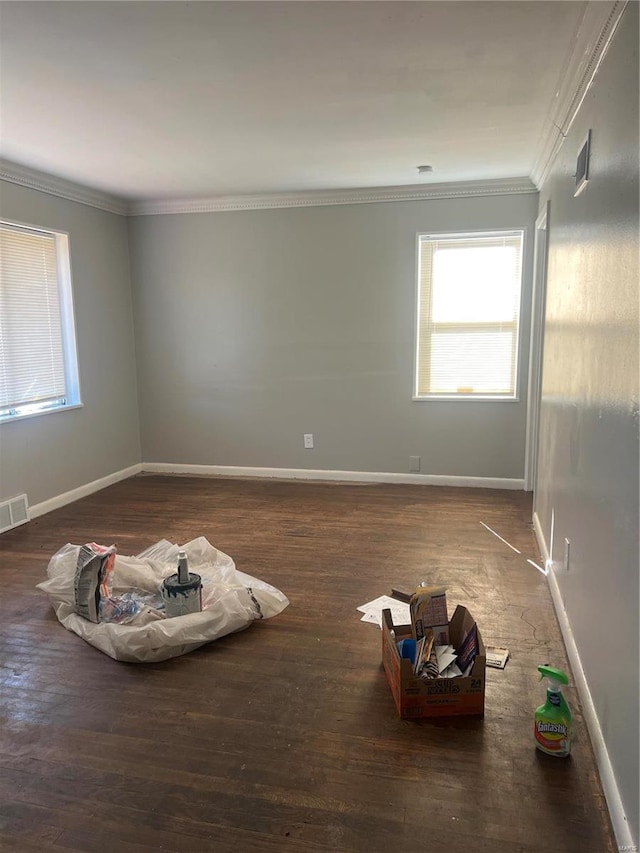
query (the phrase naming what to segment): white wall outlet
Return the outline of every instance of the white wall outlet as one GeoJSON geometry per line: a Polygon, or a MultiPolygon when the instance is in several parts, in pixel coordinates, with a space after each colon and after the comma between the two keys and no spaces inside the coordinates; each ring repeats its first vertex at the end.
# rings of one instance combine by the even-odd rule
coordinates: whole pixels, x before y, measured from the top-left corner
{"type": "Polygon", "coordinates": [[[565,571],[569,572],[570,564],[570,540],[565,537],[564,542],[564,565],[565,571]]]}
{"type": "Polygon", "coordinates": [[[420,472],[421,462],[421,456],[409,456],[410,466],[410,472],[420,472]]]}
{"type": "Polygon", "coordinates": [[[313,434],[303,434],[304,444],[304,449],[314,449],[314,438],[313,434]]]}

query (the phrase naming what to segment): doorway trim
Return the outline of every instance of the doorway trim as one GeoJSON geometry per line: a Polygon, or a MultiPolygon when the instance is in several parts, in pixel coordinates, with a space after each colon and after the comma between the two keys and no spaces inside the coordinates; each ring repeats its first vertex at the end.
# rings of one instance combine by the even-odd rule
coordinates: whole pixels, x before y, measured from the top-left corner
{"type": "Polygon", "coordinates": [[[525,491],[535,491],[536,486],[542,381],[547,272],[550,206],[551,202],[547,201],[537,219],[535,230],[534,260],[529,367],[525,451],[525,471],[524,475],[525,491]]]}

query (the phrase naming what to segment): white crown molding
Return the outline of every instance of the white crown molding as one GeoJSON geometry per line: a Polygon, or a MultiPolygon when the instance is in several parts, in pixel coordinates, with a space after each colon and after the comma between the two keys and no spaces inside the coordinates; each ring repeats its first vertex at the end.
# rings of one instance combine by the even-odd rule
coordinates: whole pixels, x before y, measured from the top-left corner
{"type": "Polygon", "coordinates": [[[196,213],[337,205],[426,200],[435,199],[532,193],[538,191],[528,177],[460,182],[354,189],[340,189],[329,191],[317,191],[239,196],[225,196],[196,199],[134,201],[130,206],[128,214],[137,216],[146,215],[196,213]]]}
{"type": "Polygon", "coordinates": [[[129,207],[128,202],[115,196],[24,166],[0,158],[0,180],[4,180],[15,184],[114,213],[126,216],[129,207]]]}
{"type": "Polygon", "coordinates": [[[573,122],[608,48],[628,0],[615,0],[615,2],[588,2],[574,41],[573,47],[561,72],[558,87],[549,106],[537,148],[537,156],[531,172],[531,179],[539,189],[546,179],[563,142],[573,122]]]}
{"type": "Polygon", "coordinates": [[[43,192],[122,215],[147,215],[197,213],[356,204],[520,194],[538,192],[530,178],[522,177],[472,181],[353,189],[321,190],[317,191],[197,198],[128,201],[10,161],[0,159],[0,179],[43,192]]]}

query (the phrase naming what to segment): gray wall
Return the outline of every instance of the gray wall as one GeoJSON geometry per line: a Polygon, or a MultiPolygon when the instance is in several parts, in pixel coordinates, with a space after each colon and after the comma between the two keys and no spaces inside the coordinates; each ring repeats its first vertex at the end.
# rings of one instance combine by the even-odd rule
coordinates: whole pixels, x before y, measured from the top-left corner
{"type": "Polygon", "coordinates": [[[523,478],[532,230],[537,210],[537,194],[511,196],[271,210],[135,217],[130,220],[130,233],[143,461],[408,473],[410,455],[422,456],[422,474],[523,478]],[[519,402],[413,402],[412,397],[415,308],[415,234],[423,230],[455,231],[527,227],[519,402]],[[316,449],[303,450],[302,435],[314,432],[316,449]]]}
{"type": "Polygon", "coordinates": [[[538,482],[535,504],[548,546],[552,546],[557,579],[634,837],[638,841],[638,574],[639,369],[638,355],[638,5],[628,5],[618,31],[541,194],[541,205],[550,199],[549,257],[538,482]],[[591,181],[578,199],[573,197],[575,157],[589,128],[592,132],[591,181]],[[565,536],[572,542],[569,573],[563,566],[565,536]],[[555,517],[554,542],[550,542],[552,509],[555,517]]]}
{"type": "Polygon", "coordinates": [[[3,181],[0,187],[0,215],[5,219],[69,232],[73,290],[76,319],[82,408],[43,415],[0,425],[0,500],[26,491],[31,506],[141,461],[140,452],[135,361],[126,220],[122,217],[3,181]]]}

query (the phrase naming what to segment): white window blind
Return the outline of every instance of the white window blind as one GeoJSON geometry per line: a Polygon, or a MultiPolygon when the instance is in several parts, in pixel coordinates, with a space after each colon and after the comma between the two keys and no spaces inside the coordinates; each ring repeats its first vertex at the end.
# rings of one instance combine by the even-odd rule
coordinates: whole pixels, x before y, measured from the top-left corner
{"type": "Polygon", "coordinates": [[[516,394],[523,235],[520,231],[475,235],[419,236],[418,332],[416,380],[416,397],[489,397],[514,398],[516,394]]]}
{"type": "Polygon", "coordinates": [[[77,366],[75,356],[75,334],[69,328],[69,310],[73,322],[70,293],[70,279],[64,268],[65,257],[61,257],[61,240],[66,244],[66,235],[0,223],[0,416],[7,417],[67,404],[69,395],[74,396],[77,388],[77,366]]]}

